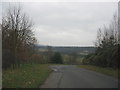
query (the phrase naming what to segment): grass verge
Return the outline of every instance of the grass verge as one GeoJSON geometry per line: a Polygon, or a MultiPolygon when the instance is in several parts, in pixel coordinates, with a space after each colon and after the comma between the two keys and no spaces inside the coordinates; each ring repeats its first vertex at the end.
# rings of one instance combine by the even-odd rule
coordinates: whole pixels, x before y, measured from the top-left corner
{"type": "Polygon", "coordinates": [[[120,71],[116,69],[110,68],[105,68],[96,66],[88,65],[78,65],[78,67],[90,70],[94,71],[107,75],[117,78],[118,78],[118,71],[120,74],[120,71]]]}
{"type": "Polygon", "coordinates": [[[11,69],[3,70],[2,77],[2,82],[3,88],[37,88],[44,83],[44,82],[49,75],[49,73],[52,71],[47,67],[50,65],[46,64],[33,64],[29,65],[31,64],[27,64],[25,65],[24,65],[20,67],[15,69],[11,69]]]}

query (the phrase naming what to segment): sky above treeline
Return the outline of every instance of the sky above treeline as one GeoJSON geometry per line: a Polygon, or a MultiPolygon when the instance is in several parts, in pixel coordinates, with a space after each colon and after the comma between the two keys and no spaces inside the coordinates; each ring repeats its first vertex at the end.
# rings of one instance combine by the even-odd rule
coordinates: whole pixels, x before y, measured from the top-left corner
{"type": "Polygon", "coordinates": [[[110,22],[112,19],[115,12],[117,12],[118,4],[117,2],[27,2],[11,3],[5,2],[7,3],[2,3],[2,11],[0,10],[1,13],[3,10],[3,14],[9,6],[20,5],[21,5],[23,12],[25,12],[30,18],[34,23],[34,27],[33,30],[37,39],[39,44],[43,45],[62,46],[94,46],[94,43],[96,39],[97,33],[98,28],[102,27],[105,25],[107,26],[110,22]]]}

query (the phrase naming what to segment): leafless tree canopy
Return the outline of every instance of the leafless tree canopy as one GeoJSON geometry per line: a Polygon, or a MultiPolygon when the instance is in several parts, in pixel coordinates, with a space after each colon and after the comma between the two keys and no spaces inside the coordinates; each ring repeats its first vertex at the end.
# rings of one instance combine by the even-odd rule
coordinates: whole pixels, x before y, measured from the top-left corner
{"type": "MultiPolygon", "coordinates": [[[[3,53],[5,49],[6,50],[12,53],[15,58],[14,57],[14,62],[16,65],[19,61],[16,59],[20,53],[24,53],[20,51],[25,51],[25,50],[36,42],[36,40],[32,31],[33,24],[29,19],[26,14],[22,12],[20,5],[19,7],[10,7],[7,12],[2,18],[2,37],[3,51],[3,53]]],[[[3,59],[4,61],[4,58],[3,59]]]]}
{"type": "MultiPolygon", "coordinates": [[[[107,44],[111,44],[109,43],[114,44],[118,44],[118,18],[117,14],[114,14],[113,18],[110,24],[109,23],[109,27],[104,26],[103,28],[99,28],[97,34],[97,39],[95,43],[95,46],[98,47],[102,47],[101,44],[102,46],[104,42],[107,44]]],[[[106,44],[106,46],[107,46],[107,45],[106,44]]]]}
{"type": "Polygon", "coordinates": [[[96,50],[95,54],[91,55],[88,56],[84,61],[85,64],[91,64],[104,67],[107,67],[120,68],[118,60],[118,57],[120,52],[119,48],[120,48],[118,41],[118,19],[119,21],[117,14],[113,15],[113,18],[108,27],[104,26],[103,28],[99,28],[98,30],[96,44],[95,42],[96,50]]]}

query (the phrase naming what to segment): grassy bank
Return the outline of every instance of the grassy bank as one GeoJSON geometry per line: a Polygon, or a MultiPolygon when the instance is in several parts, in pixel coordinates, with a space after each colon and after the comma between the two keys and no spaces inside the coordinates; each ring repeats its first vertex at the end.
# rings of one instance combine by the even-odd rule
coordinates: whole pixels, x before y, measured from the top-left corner
{"type": "Polygon", "coordinates": [[[13,69],[4,70],[2,74],[2,78],[3,78],[2,82],[3,88],[37,88],[41,85],[43,84],[43,83],[46,79],[51,71],[48,67],[50,65],[44,64],[31,64],[33,65],[26,64],[28,65],[24,65],[18,68],[13,70],[13,69]]]}
{"type": "MultiPolygon", "coordinates": [[[[78,67],[90,70],[98,72],[104,74],[117,78],[118,78],[118,70],[111,68],[106,68],[100,67],[89,65],[79,65],[78,67]]],[[[119,70],[119,72],[120,72],[120,71],[119,70]]]]}

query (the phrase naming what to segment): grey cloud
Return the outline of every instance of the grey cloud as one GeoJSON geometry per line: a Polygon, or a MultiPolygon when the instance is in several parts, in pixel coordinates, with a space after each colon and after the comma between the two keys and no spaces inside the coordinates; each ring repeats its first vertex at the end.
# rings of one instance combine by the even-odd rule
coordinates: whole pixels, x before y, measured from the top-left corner
{"type": "Polygon", "coordinates": [[[35,33],[38,40],[40,44],[60,45],[93,45],[93,41],[94,41],[96,37],[97,29],[105,24],[109,24],[110,20],[111,20],[113,15],[116,10],[117,12],[117,3],[109,2],[102,2],[98,3],[93,2],[83,3],[79,2],[69,3],[62,2],[60,3],[56,2],[38,3],[24,3],[26,2],[22,3],[21,4],[23,8],[23,11],[27,13],[32,20],[34,21],[35,25],[35,33]]]}

